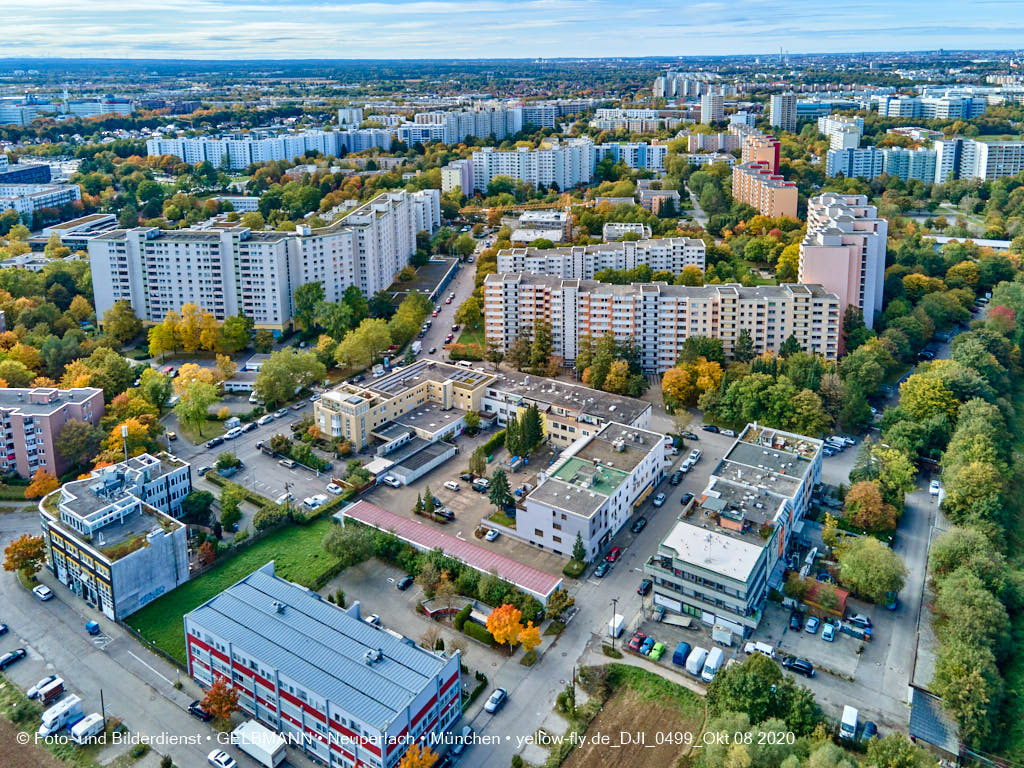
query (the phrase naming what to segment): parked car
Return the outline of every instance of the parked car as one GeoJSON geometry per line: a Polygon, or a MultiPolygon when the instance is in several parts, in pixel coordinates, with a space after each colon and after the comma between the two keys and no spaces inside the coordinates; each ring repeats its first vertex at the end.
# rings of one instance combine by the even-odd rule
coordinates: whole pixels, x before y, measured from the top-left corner
{"type": "Polygon", "coordinates": [[[682,506],[686,506],[694,499],[694,495],[688,492],[683,494],[680,500],[682,506]]]}
{"type": "Polygon", "coordinates": [[[227,431],[224,435],[224,440],[232,440],[238,438],[242,433],[242,427],[236,427],[227,431]]]}
{"type": "Polygon", "coordinates": [[[224,438],[219,436],[213,438],[207,442],[206,447],[211,449],[220,445],[224,443],[224,438]]]}
{"type": "Polygon", "coordinates": [[[848,619],[849,623],[867,630],[872,627],[872,620],[866,615],[862,614],[858,614],[848,619]]]}
{"type": "Polygon", "coordinates": [[[491,695],[485,704],[484,709],[487,712],[492,714],[497,712],[506,702],[508,697],[508,694],[506,690],[502,688],[497,688],[491,695]]]}
{"type": "Polygon", "coordinates": [[[396,588],[400,591],[405,591],[409,589],[413,584],[415,580],[412,575],[407,575],[396,582],[396,588]]]}
{"type": "Polygon", "coordinates": [[[436,351],[436,347],[431,347],[428,351],[429,354],[435,354],[437,350],[436,351]]]}
{"type": "Polygon", "coordinates": [[[803,619],[802,614],[797,611],[793,611],[790,615],[789,626],[791,630],[800,631],[803,627],[803,619]]]}
{"type": "Polygon", "coordinates": [[[343,492],[343,488],[339,485],[333,482],[327,485],[326,490],[330,493],[334,495],[339,495],[343,492]]]}
{"type": "Polygon", "coordinates": [[[638,652],[642,644],[643,644],[647,637],[645,633],[640,631],[636,631],[628,643],[628,648],[634,652],[638,652]]]}
{"type": "Polygon", "coordinates": [[[290,492],[285,492],[276,498],[275,503],[279,505],[284,505],[294,501],[294,495],[290,492]]]}
{"type": "Polygon", "coordinates": [[[699,461],[702,455],[702,451],[696,448],[690,451],[689,458],[695,465],[699,461]]]}
{"type": "Polygon", "coordinates": [[[287,414],[287,408],[282,408],[275,412],[273,416],[277,419],[284,418],[287,414]]]}
{"type": "Polygon", "coordinates": [[[473,729],[467,725],[461,731],[459,735],[455,738],[455,742],[451,748],[450,753],[456,756],[460,755],[465,750],[471,739],[473,733],[473,729]]]}
{"type": "Polygon", "coordinates": [[[650,593],[652,588],[653,584],[652,580],[646,578],[642,579],[637,589],[637,594],[641,596],[645,596],[650,593]]]}
{"type": "Polygon", "coordinates": [[[27,653],[24,648],[18,648],[0,656],[0,670],[4,670],[11,665],[26,657],[27,653]]]}
{"type": "Polygon", "coordinates": [[[812,663],[806,660],[798,657],[788,656],[782,660],[782,666],[792,672],[803,675],[809,678],[814,677],[814,668],[812,663]]]}
{"type": "Polygon", "coordinates": [[[667,497],[664,493],[658,493],[654,498],[652,502],[653,506],[657,507],[661,507],[665,502],[667,497]]]}
{"type": "Polygon", "coordinates": [[[648,636],[640,647],[639,652],[643,655],[648,655],[651,651],[656,642],[655,638],[648,636]]]}
{"type": "Polygon", "coordinates": [[[381,482],[386,485],[393,488],[401,488],[401,482],[391,475],[388,475],[383,478],[381,482]]]}
{"type": "Polygon", "coordinates": [[[376,627],[382,627],[382,622],[380,616],[376,614],[372,614],[364,619],[366,623],[376,627]]]}
{"type": "Polygon", "coordinates": [[[457,492],[461,489],[457,482],[452,480],[448,480],[443,483],[443,485],[446,489],[457,492]]]}
{"type": "Polygon", "coordinates": [[[495,541],[501,533],[493,528],[486,533],[484,537],[486,541],[491,542],[495,541]]]}
{"type": "Polygon", "coordinates": [[[698,440],[699,436],[695,433],[689,431],[681,432],[681,436],[687,439],[694,440],[698,440]]]}
{"type": "Polygon", "coordinates": [[[692,469],[694,462],[688,457],[680,466],[679,471],[685,475],[687,473],[692,469]]]}
{"type": "Polygon", "coordinates": [[[830,623],[826,623],[822,630],[821,636],[822,640],[829,642],[834,642],[836,633],[836,628],[834,624],[830,623]]]}
{"type": "Polygon", "coordinates": [[[47,601],[55,597],[52,591],[49,587],[40,584],[33,588],[33,592],[40,601],[47,601]]]}
{"type": "Polygon", "coordinates": [[[702,425],[701,430],[712,433],[719,433],[719,428],[713,425],[702,425]]]}
{"type": "Polygon", "coordinates": [[[258,427],[258,422],[249,422],[241,427],[242,433],[247,433],[256,430],[258,427]]]}
{"type": "Polygon", "coordinates": [[[609,551],[605,558],[607,563],[613,563],[617,561],[621,556],[621,549],[617,546],[613,546],[609,551]]]}
{"type": "Polygon", "coordinates": [[[209,472],[213,470],[213,468],[209,466],[203,466],[197,469],[197,474],[201,477],[205,475],[209,472]]]}
{"type": "Polygon", "coordinates": [[[651,649],[649,656],[650,659],[655,661],[659,660],[664,653],[666,647],[664,643],[657,641],[651,649]]]}
{"type": "Polygon", "coordinates": [[[223,750],[212,750],[208,756],[208,763],[216,768],[237,768],[237,762],[228,753],[223,750]]]}
{"type": "Polygon", "coordinates": [[[684,473],[680,470],[676,470],[669,479],[669,483],[674,486],[679,485],[682,481],[684,477],[684,473]]]}
{"type": "Polygon", "coordinates": [[[866,740],[878,737],[878,732],[877,725],[872,721],[866,721],[864,724],[862,739],[866,740]]]}
{"type": "Polygon", "coordinates": [[[172,441],[177,440],[177,436],[175,432],[173,431],[168,431],[166,434],[168,440],[172,441]]]}
{"type": "Polygon", "coordinates": [[[633,524],[631,528],[633,533],[639,533],[643,530],[647,523],[647,519],[644,517],[639,517],[633,524]]]}
{"type": "Polygon", "coordinates": [[[30,699],[35,699],[39,694],[41,690],[57,679],[57,675],[49,675],[40,680],[26,691],[26,696],[30,699]]]}
{"type": "Polygon", "coordinates": [[[204,722],[208,722],[212,719],[212,715],[203,709],[199,700],[195,700],[189,704],[188,709],[189,714],[198,719],[204,722]]]}
{"type": "Polygon", "coordinates": [[[258,419],[256,423],[260,426],[263,426],[272,422],[274,419],[273,415],[269,414],[265,414],[258,419]]]}
{"type": "Polygon", "coordinates": [[[283,458],[278,461],[279,465],[290,469],[295,467],[297,463],[293,460],[288,458],[283,458]]]}
{"type": "Polygon", "coordinates": [[[938,480],[932,480],[929,486],[929,491],[930,495],[934,496],[938,496],[941,490],[941,486],[938,480]]]}
{"type": "Polygon", "coordinates": [[[602,578],[609,572],[610,568],[610,564],[606,562],[602,562],[596,567],[594,572],[594,576],[598,578],[602,578]]]}
{"type": "Polygon", "coordinates": [[[816,634],[820,624],[819,618],[813,616],[809,617],[804,628],[807,633],[812,634],[816,634]]]}
{"type": "Polygon", "coordinates": [[[724,436],[731,437],[736,437],[736,432],[731,429],[723,429],[719,432],[724,436]]]}

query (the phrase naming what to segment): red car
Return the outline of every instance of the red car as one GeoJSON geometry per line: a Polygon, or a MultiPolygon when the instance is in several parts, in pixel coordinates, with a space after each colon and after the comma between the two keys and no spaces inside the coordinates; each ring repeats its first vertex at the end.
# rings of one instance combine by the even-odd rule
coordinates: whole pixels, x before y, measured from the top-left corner
{"type": "Polygon", "coordinates": [[[621,556],[621,549],[615,545],[609,552],[605,559],[607,562],[612,563],[616,562],[621,556]]]}
{"type": "Polygon", "coordinates": [[[435,318],[438,316],[439,312],[436,308],[432,313],[432,317],[436,317],[435,318]]]}
{"type": "Polygon", "coordinates": [[[452,299],[449,297],[450,298],[446,298],[445,303],[446,305],[450,305],[452,303],[452,299]]]}
{"type": "Polygon", "coordinates": [[[630,640],[628,645],[629,649],[638,653],[641,646],[647,637],[645,633],[637,631],[630,640]]]}

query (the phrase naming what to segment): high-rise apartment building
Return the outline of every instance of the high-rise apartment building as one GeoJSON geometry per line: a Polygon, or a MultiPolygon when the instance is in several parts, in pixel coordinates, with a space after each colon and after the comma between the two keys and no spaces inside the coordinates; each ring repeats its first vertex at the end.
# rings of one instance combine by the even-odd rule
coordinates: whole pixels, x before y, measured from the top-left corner
{"type": "Polygon", "coordinates": [[[750,162],[734,165],[732,173],[732,197],[755,208],[763,215],[770,217],[787,216],[793,218],[797,218],[798,192],[795,182],[787,181],[767,164],[763,162],[750,162]]]}
{"type": "Polygon", "coordinates": [[[795,131],[797,122],[797,98],[793,92],[779,94],[770,96],[770,126],[789,131],[795,131]]]}
{"type": "Polygon", "coordinates": [[[721,339],[728,356],[741,329],[748,329],[757,352],[774,351],[792,334],[804,349],[834,360],[838,354],[840,325],[840,298],[817,285],[785,284],[778,286],[744,287],[734,284],[694,287],[670,285],[660,282],[619,285],[525,273],[488,274],[484,284],[484,314],[486,338],[505,349],[521,334],[532,337],[536,320],[551,324],[553,353],[569,364],[576,359],[581,338],[598,339],[610,331],[619,342],[633,344],[638,348],[640,365],[646,372],[662,372],[675,365],[684,341],[691,336],[708,336],[721,339]]]}
{"type": "Polygon", "coordinates": [[[746,134],[742,140],[741,163],[755,162],[765,164],[774,173],[779,173],[780,155],[780,144],[778,140],[771,136],[759,134],[746,134]]]}
{"type": "Polygon", "coordinates": [[[710,91],[701,96],[701,123],[706,124],[724,120],[724,100],[723,95],[719,92],[710,91]]]}
{"type": "Polygon", "coordinates": [[[465,195],[473,195],[473,167],[471,159],[465,158],[452,161],[441,169],[441,191],[446,194],[458,189],[465,195]]]}
{"type": "Polygon", "coordinates": [[[937,150],[925,148],[909,149],[896,147],[880,149],[875,146],[841,150],[829,149],[826,159],[826,176],[833,177],[841,174],[847,177],[873,178],[883,173],[906,180],[920,180],[931,185],[936,178],[937,150]]]}
{"type": "Polygon", "coordinates": [[[195,303],[221,320],[241,312],[255,321],[256,327],[279,332],[291,322],[293,291],[305,283],[321,282],[328,301],[340,301],[347,286],[356,285],[368,296],[388,287],[416,250],[416,232],[432,232],[440,225],[440,196],[437,189],[410,193],[400,190],[381,194],[329,226],[316,230],[302,224],[295,232],[252,231],[243,225],[210,230],[162,230],[151,227],[116,230],[90,239],[89,250],[97,313],[99,317],[118,300],[128,300],[139,318],[148,323],[160,322],[170,310],[179,312],[184,304],[195,303]]]}
{"type": "Polygon", "coordinates": [[[86,421],[96,427],[104,413],[103,389],[89,387],[70,389],[38,387],[34,388],[0,388],[0,432],[3,438],[3,449],[0,453],[0,469],[4,473],[13,473],[29,480],[40,468],[57,478],[69,469],[71,463],[56,451],[55,442],[63,427],[70,420],[86,421]]]}
{"type": "Polygon", "coordinates": [[[976,179],[982,181],[1013,176],[1024,170],[1024,141],[983,141],[960,137],[935,141],[933,145],[936,153],[935,174],[935,183],[943,183],[955,179],[976,179]]]}
{"type": "Polygon", "coordinates": [[[872,328],[875,314],[882,311],[888,221],[878,217],[876,208],[869,204],[866,196],[825,193],[808,201],[807,232],[800,246],[798,279],[802,282],[817,283],[840,298],[842,312],[851,304],[862,310],[866,326],[872,328]]]}
{"type": "Polygon", "coordinates": [[[545,249],[527,248],[502,249],[497,256],[497,272],[528,272],[566,278],[592,279],[601,270],[628,270],[644,264],[654,272],[669,271],[677,275],[687,266],[695,266],[703,270],[705,266],[705,242],[695,238],[678,237],[670,238],[612,242],[593,245],[545,249]]]}
{"type": "Polygon", "coordinates": [[[830,149],[835,150],[853,149],[859,147],[864,125],[863,117],[848,117],[837,115],[820,116],[817,122],[818,132],[829,138],[830,144],[830,149]]]}
{"type": "Polygon", "coordinates": [[[33,214],[44,209],[61,207],[74,204],[82,198],[78,184],[46,184],[0,183],[0,210],[11,209],[17,212],[23,223],[31,227],[33,214]]]}

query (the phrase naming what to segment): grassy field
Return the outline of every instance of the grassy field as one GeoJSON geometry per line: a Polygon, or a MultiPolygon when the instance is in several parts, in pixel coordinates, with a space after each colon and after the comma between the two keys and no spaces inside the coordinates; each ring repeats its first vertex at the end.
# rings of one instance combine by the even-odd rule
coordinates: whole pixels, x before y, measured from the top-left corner
{"type": "Polygon", "coordinates": [[[461,344],[477,344],[482,351],[486,349],[484,329],[481,327],[476,329],[464,328],[458,337],[456,341],[461,344]]]}
{"type": "Polygon", "coordinates": [[[178,430],[178,434],[186,438],[194,445],[198,445],[207,441],[216,436],[222,435],[225,431],[224,422],[220,420],[212,419],[207,419],[202,428],[202,436],[196,431],[179,422],[178,430]]]}
{"type": "MultiPolygon", "coordinates": [[[[626,665],[611,664],[610,680],[615,692],[590,724],[587,733],[611,735],[612,743],[619,743],[618,733],[623,732],[630,734],[634,743],[621,743],[614,753],[617,768],[648,768],[652,766],[677,766],[690,751],[690,747],[676,738],[665,738],[670,734],[679,735],[691,732],[695,743],[703,729],[705,713],[703,700],[691,691],[643,669],[626,665]]],[[[586,768],[608,764],[609,747],[605,744],[592,743],[588,740],[574,749],[562,765],[566,768],[586,768]]]]}
{"type": "Polygon", "coordinates": [[[313,585],[320,576],[336,566],[337,560],[322,549],[321,542],[332,522],[328,519],[321,519],[307,526],[290,526],[277,530],[222,564],[170,592],[129,617],[126,621],[148,640],[183,664],[186,662],[182,616],[271,560],[275,560],[275,571],[278,576],[308,586],[313,585]]]}

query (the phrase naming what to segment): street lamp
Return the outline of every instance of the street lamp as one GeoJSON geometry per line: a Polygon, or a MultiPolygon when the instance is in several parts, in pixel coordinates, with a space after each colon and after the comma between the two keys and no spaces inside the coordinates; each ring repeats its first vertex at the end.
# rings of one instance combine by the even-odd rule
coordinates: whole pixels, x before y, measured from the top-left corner
{"type": "MultiPolygon", "coordinates": [[[[616,624],[617,608],[617,604],[618,598],[612,598],[610,601],[613,607],[613,613],[611,627],[615,628],[616,624]]],[[[615,644],[616,636],[614,631],[610,632],[612,639],[612,648],[615,649],[615,644]]]]}

